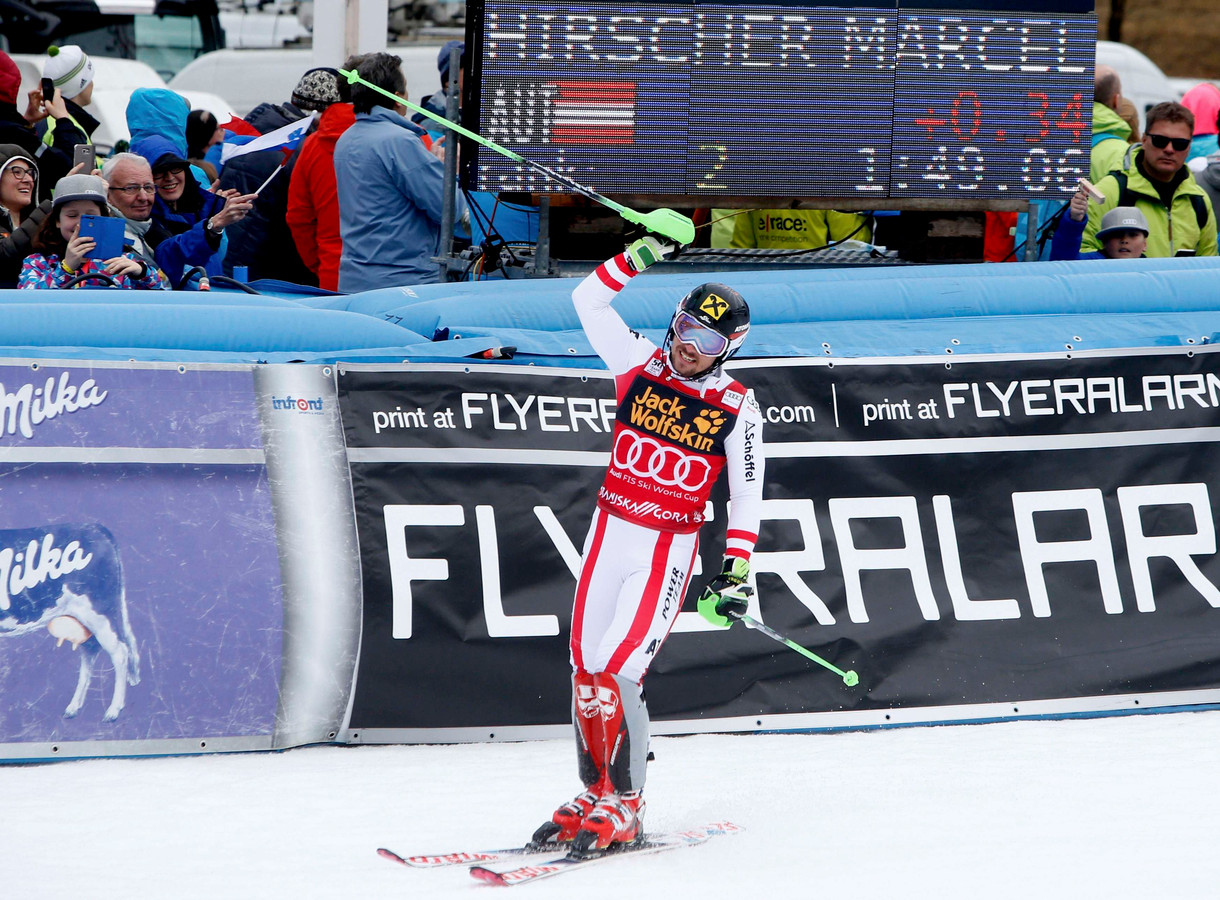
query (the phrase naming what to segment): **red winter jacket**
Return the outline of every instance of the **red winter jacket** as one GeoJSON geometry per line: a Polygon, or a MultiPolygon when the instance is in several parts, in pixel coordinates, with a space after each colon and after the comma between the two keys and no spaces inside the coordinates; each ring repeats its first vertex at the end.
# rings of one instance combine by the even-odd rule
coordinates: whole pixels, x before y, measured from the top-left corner
{"type": "Polygon", "coordinates": [[[334,154],[336,141],[355,121],[353,105],[344,103],[336,103],[327,108],[320,118],[317,130],[303,142],[290,181],[286,219],[298,251],[305,265],[318,276],[320,288],[338,291],[338,274],[342,248],[339,219],[339,207],[334,166],[334,154]]]}

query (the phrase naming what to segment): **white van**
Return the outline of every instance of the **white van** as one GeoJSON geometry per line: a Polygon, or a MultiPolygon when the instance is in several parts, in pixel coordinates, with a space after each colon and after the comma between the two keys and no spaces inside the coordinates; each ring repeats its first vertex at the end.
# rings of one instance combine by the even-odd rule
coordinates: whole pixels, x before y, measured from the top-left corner
{"type": "Polygon", "coordinates": [[[1136,107],[1139,117],[1140,130],[1143,131],[1146,110],[1161,102],[1178,100],[1180,95],[1163,71],[1148,57],[1129,45],[1107,41],[1097,41],[1096,65],[1109,65],[1117,71],[1121,80],[1122,92],[1136,107]]]}
{"type": "MultiPolygon", "coordinates": [[[[176,90],[205,90],[221,95],[242,117],[261,102],[283,103],[289,100],[293,89],[303,74],[315,65],[312,48],[300,49],[224,49],[201,55],[178,72],[170,81],[170,87],[176,90]]],[[[436,60],[443,43],[427,44],[422,43],[390,47],[385,51],[403,58],[403,70],[407,78],[408,98],[417,102],[441,88],[436,60]]],[[[335,60],[331,65],[338,67],[343,60],[335,60]]]]}
{"type": "MultiPolygon", "coordinates": [[[[136,60],[91,56],[95,70],[92,100],[87,110],[101,124],[91,137],[100,154],[108,155],[117,141],[130,139],[126,121],[126,108],[132,92],[139,87],[158,88],[168,87],[160,75],[147,64],[136,60]]],[[[49,58],[44,54],[15,54],[11,57],[17,65],[22,77],[18,104],[23,108],[28,92],[38,87],[43,65],[49,58]]],[[[212,92],[202,91],[177,91],[189,101],[192,109],[200,108],[212,111],[223,124],[235,113],[230,105],[212,92]]]]}

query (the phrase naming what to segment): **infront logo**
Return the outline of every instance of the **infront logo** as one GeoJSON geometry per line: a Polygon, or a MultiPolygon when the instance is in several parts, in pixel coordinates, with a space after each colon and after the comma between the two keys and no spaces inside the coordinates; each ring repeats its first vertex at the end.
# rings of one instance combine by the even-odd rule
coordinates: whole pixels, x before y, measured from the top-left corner
{"type": "Polygon", "coordinates": [[[700,310],[706,313],[713,319],[718,321],[729,309],[729,305],[726,300],[715,293],[709,293],[700,304],[700,310]]]}
{"type": "Polygon", "coordinates": [[[277,397],[272,398],[273,409],[280,410],[291,410],[301,412],[322,412],[325,403],[321,397],[314,399],[296,398],[289,395],[281,398],[277,397]]]}

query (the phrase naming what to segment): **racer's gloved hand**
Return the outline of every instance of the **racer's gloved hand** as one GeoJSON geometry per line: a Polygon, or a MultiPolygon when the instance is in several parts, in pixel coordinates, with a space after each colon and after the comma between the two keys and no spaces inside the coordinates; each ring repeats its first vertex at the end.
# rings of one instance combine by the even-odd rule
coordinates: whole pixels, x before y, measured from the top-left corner
{"type": "Polygon", "coordinates": [[[709,622],[720,627],[727,627],[745,615],[748,609],[749,599],[754,593],[753,587],[746,583],[749,573],[749,563],[740,557],[725,557],[722,570],[707,586],[697,602],[698,612],[709,622]]]}
{"type": "Polygon", "coordinates": [[[664,259],[675,252],[675,245],[666,243],[651,235],[647,235],[632,243],[625,251],[629,261],[637,273],[641,272],[649,266],[664,259]]]}

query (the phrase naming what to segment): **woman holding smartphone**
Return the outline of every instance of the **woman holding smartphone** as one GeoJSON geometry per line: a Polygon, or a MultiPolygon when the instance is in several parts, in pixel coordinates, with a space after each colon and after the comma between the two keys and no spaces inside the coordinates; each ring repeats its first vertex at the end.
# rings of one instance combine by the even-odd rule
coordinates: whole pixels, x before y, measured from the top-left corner
{"type": "MultiPolygon", "coordinates": [[[[86,216],[109,217],[105,182],[99,176],[79,174],[65,177],[56,184],[51,213],[42,224],[32,242],[34,252],[25,259],[17,286],[22,289],[59,288],[83,274],[104,274],[109,276],[120,289],[168,290],[168,282],[159,270],[137,259],[131,248],[125,247],[121,254],[100,262],[89,257],[97,244],[93,237],[81,235],[81,219],[86,216]]],[[[80,282],[85,287],[108,287],[105,279],[99,278],[80,282]]]]}

